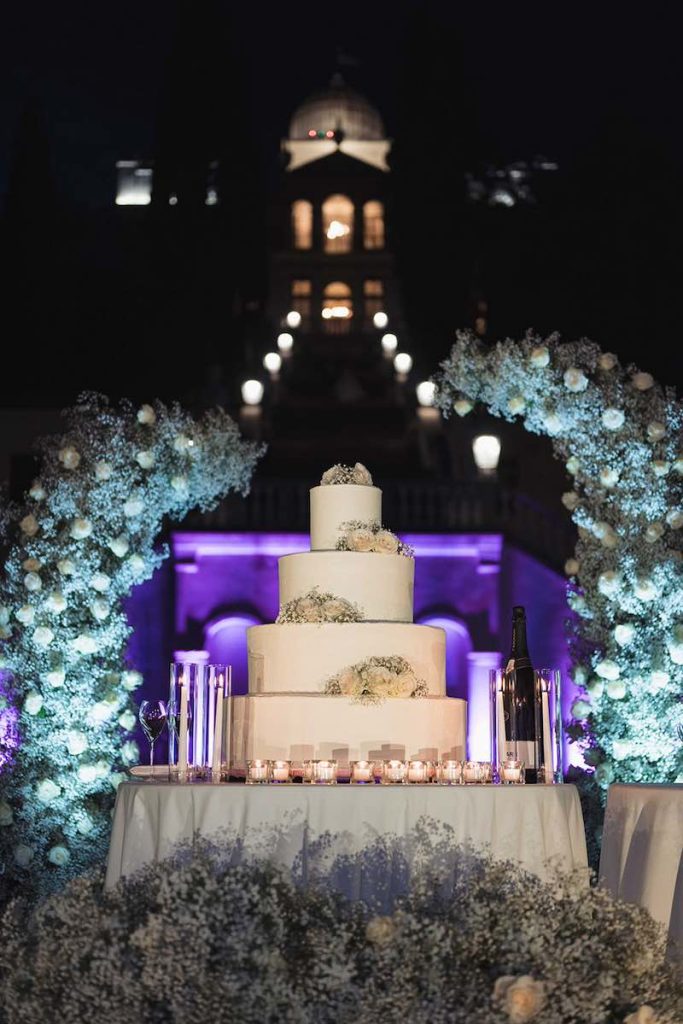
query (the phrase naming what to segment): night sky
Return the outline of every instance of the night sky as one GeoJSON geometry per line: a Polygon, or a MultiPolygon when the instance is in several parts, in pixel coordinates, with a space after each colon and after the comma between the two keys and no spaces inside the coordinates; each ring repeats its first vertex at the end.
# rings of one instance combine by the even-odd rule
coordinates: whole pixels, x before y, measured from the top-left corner
{"type": "MultiPolygon", "coordinates": [[[[606,119],[616,117],[638,137],[641,150],[653,154],[652,172],[639,176],[632,186],[646,198],[661,187],[658,167],[664,165],[667,195],[658,198],[680,211],[682,190],[669,187],[683,175],[683,146],[680,129],[681,75],[674,15],[649,8],[637,17],[622,5],[515,5],[394,2],[274,5],[255,2],[223,5],[231,21],[231,34],[243,57],[250,117],[265,171],[274,172],[278,141],[285,133],[290,112],[309,93],[327,84],[341,51],[345,77],[378,105],[392,134],[402,53],[416,12],[429,9],[453,44],[453,59],[462,63],[465,102],[475,133],[478,158],[509,161],[544,153],[566,167],[577,163],[600,141],[606,119]]],[[[148,0],[143,4],[117,6],[78,2],[15,5],[4,31],[2,66],[5,82],[0,94],[0,195],[5,191],[19,114],[30,97],[44,109],[57,191],[67,204],[96,210],[113,204],[116,159],[150,156],[154,153],[155,121],[175,24],[174,4],[148,0]]],[[[678,323],[671,322],[671,339],[648,339],[644,367],[662,372],[671,384],[677,366],[666,350],[681,332],[678,323]]],[[[427,133],[424,154],[438,153],[438,141],[427,133]]],[[[210,19],[214,2],[205,4],[210,19]]],[[[621,174],[617,159],[612,173],[621,174]]]]}

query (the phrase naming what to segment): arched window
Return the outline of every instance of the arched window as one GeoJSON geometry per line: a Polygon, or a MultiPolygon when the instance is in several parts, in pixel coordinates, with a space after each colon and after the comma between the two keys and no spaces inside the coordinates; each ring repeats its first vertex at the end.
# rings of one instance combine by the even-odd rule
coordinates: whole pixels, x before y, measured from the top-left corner
{"type": "Polygon", "coordinates": [[[352,251],[353,239],[353,230],[354,208],[349,198],[339,194],[335,194],[328,197],[323,204],[322,210],[323,216],[324,251],[328,253],[346,253],[352,251]]]}
{"type": "Polygon", "coordinates": [[[298,312],[301,316],[301,325],[305,330],[310,326],[311,310],[312,286],[311,280],[305,279],[294,279],[291,283],[291,299],[290,306],[291,310],[298,312]]]}
{"type": "Polygon", "coordinates": [[[323,305],[321,313],[323,319],[325,332],[331,334],[346,334],[350,329],[353,312],[352,294],[349,285],[335,280],[324,287],[323,305]]]}
{"type": "Polygon", "coordinates": [[[374,315],[384,309],[384,292],[382,279],[366,279],[364,282],[364,317],[366,324],[372,324],[374,315]]]}
{"type": "Polygon", "coordinates": [[[298,250],[307,250],[312,248],[313,240],[313,207],[312,203],[306,200],[298,200],[293,203],[291,208],[292,222],[292,229],[293,247],[298,250]]]}
{"type": "Polygon", "coordinates": [[[251,614],[237,611],[225,615],[211,621],[204,627],[204,646],[209,655],[208,659],[209,663],[228,664],[232,665],[232,681],[233,693],[244,694],[248,692],[248,659],[246,639],[246,629],[251,626],[260,624],[259,620],[251,614]]]}
{"type": "Polygon", "coordinates": [[[385,244],[384,207],[381,202],[373,200],[365,203],[363,207],[363,221],[364,249],[373,250],[383,249],[385,244]]]}

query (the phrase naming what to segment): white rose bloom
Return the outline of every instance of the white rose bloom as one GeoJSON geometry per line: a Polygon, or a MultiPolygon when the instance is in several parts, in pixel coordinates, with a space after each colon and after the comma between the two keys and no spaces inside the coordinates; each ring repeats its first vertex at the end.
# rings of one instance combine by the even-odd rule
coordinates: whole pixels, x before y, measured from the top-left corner
{"type": "Polygon", "coordinates": [[[603,353],[599,359],[599,365],[602,370],[610,371],[617,365],[617,359],[615,355],[611,353],[603,353]]]}
{"type": "Polygon", "coordinates": [[[128,732],[132,731],[136,723],[135,715],[127,708],[118,718],[118,723],[121,728],[128,732]]]}
{"type": "Polygon", "coordinates": [[[559,416],[555,413],[551,412],[546,415],[543,421],[546,431],[551,435],[555,435],[561,432],[563,428],[563,423],[559,416]]]}
{"type": "Polygon", "coordinates": [[[603,680],[597,677],[594,677],[586,686],[589,696],[594,700],[598,700],[603,696],[605,685],[603,680]]]}
{"type": "Polygon", "coordinates": [[[532,349],[529,358],[530,365],[535,368],[544,368],[550,363],[550,354],[548,348],[544,346],[540,346],[532,349]]]}
{"type": "Polygon", "coordinates": [[[576,509],[580,502],[579,495],[574,491],[569,491],[562,494],[562,503],[567,510],[572,511],[576,509]]]}
{"type": "Polygon", "coordinates": [[[147,425],[151,425],[155,423],[156,419],[156,414],[154,408],[148,404],[143,404],[137,412],[137,419],[140,424],[147,425]]]}
{"type": "Polygon", "coordinates": [[[566,463],[566,468],[568,472],[572,475],[576,475],[578,472],[580,467],[580,463],[579,459],[575,456],[571,456],[566,463]]]}
{"type": "Polygon", "coordinates": [[[307,622],[321,622],[321,610],[317,602],[309,598],[302,598],[297,602],[296,609],[297,614],[307,622]]]}
{"type": "Polygon", "coordinates": [[[22,605],[15,613],[16,618],[24,625],[30,625],[34,622],[35,616],[35,609],[29,605],[22,605]]]}
{"type": "Polygon", "coordinates": [[[88,721],[93,725],[100,724],[110,719],[115,710],[113,705],[103,700],[95,703],[91,706],[88,712],[88,721]]]}
{"type": "Polygon", "coordinates": [[[137,576],[142,574],[145,570],[145,563],[143,558],[139,554],[134,554],[127,560],[127,564],[130,568],[133,574],[137,576]]]}
{"type": "Polygon", "coordinates": [[[636,632],[635,627],[631,624],[618,624],[614,630],[614,636],[616,643],[620,646],[625,646],[632,642],[636,632]]]}
{"type": "Polygon", "coordinates": [[[173,448],[178,452],[182,453],[187,451],[192,445],[192,441],[186,436],[181,434],[174,439],[173,448]]]}
{"type": "Polygon", "coordinates": [[[624,680],[618,679],[616,680],[610,680],[606,685],[606,690],[607,694],[610,698],[615,700],[622,699],[626,696],[626,686],[624,680]]]}
{"type": "Polygon", "coordinates": [[[379,553],[393,554],[397,553],[399,544],[398,538],[392,533],[386,530],[380,530],[375,536],[372,550],[379,553]]]}
{"type": "Polygon", "coordinates": [[[619,482],[620,475],[618,470],[611,468],[601,470],[599,478],[602,486],[609,489],[615,486],[619,482]]]}
{"type": "Polygon", "coordinates": [[[90,579],[90,586],[100,593],[107,592],[111,584],[111,580],[109,576],[102,572],[98,572],[90,579]]]}
{"type": "Polygon", "coordinates": [[[652,464],[652,469],[655,476],[659,478],[665,477],[671,469],[671,465],[669,462],[662,460],[653,460],[652,464]]]}
{"type": "Polygon", "coordinates": [[[111,772],[109,775],[109,783],[115,792],[119,785],[126,780],[125,774],[121,772],[111,772]]]}
{"type": "Polygon", "coordinates": [[[621,428],[625,421],[625,416],[623,410],[611,407],[605,410],[602,414],[602,423],[608,430],[617,430],[621,428]]]}
{"type": "Polygon", "coordinates": [[[353,469],[353,483],[357,485],[372,486],[372,478],[370,473],[364,465],[358,462],[356,462],[353,469]]]}
{"type": "Polygon", "coordinates": [[[35,536],[39,529],[39,525],[36,518],[33,514],[29,514],[21,520],[19,525],[22,532],[28,536],[35,536]]]}
{"type": "Polygon", "coordinates": [[[36,645],[41,648],[47,648],[52,643],[55,633],[50,629],[48,627],[40,626],[33,632],[33,640],[36,645]]]}
{"type": "Polygon", "coordinates": [[[86,734],[77,730],[72,730],[67,733],[67,738],[66,743],[69,754],[73,756],[77,756],[85,752],[88,746],[86,734]]]}
{"type": "Polygon", "coordinates": [[[24,578],[24,587],[30,592],[36,592],[42,589],[42,581],[39,575],[34,572],[28,572],[24,578]]]}
{"type": "Polygon", "coordinates": [[[70,640],[70,645],[72,649],[81,654],[87,655],[96,653],[97,649],[97,641],[93,636],[83,633],[70,640]]]}
{"type": "MultiPolygon", "coordinates": [[[[2,624],[4,625],[0,625],[0,639],[9,639],[12,635],[12,627],[6,624],[2,624]]],[[[3,666],[4,668],[4,661],[3,666]]]]}
{"type": "Polygon", "coordinates": [[[139,497],[132,497],[125,502],[123,508],[124,515],[129,518],[133,518],[139,516],[144,511],[145,505],[143,500],[139,497]]]}
{"type": "Polygon", "coordinates": [[[620,675],[620,668],[613,660],[605,659],[598,663],[595,669],[596,674],[602,678],[609,681],[618,679],[620,675]]]}
{"type": "Polygon", "coordinates": [[[646,430],[648,438],[652,443],[660,440],[666,435],[666,425],[658,421],[652,421],[647,426],[646,430]]]}
{"type": "Polygon", "coordinates": [[[497,979],[494,988],[494,998],[503,1005],[510,1024],[525,1024],[538,1016],[546,1003],[545,987],[544,983],[537,981],[529,975],[525,975],[517,977],[504,976],[497,979]]]}
{"type": "Polygon", "coordinates": [[[672,529],[677,530],[683,528],[683,512],[677,509],[675,509],[668,512],[666,516],[666,522],[672,529]]]}
{"type": "Polygon", "coordinates": [[[97,780],[98,774],[96,766],[92,764],[84,764],[79,766],[77,775],[80,781],[85,784],[89,784],[97,780]]]}
{"type": "Polygon", "coordinates": [[[466,399],[462,398],[455,401],[453,407],[456,414],[462,418],[468,414],[473,409],[473,403],[466,399]]]}
{"type": "Polygon", "coordinates": [[[605,596],[614,596],[618,591],[621,584],[621,578],[620,574],[613,570],[607,570],[598,577],[598,590],[605,596]]]}
{"type": "Polygon", "coordinates": [[[0,625],[7,625],[10,620],[10,609],[6,606],[0,606],[0,625]]]}
{"type": "Polygon", "coordinates": [[[683,642],[679,639],[675,641],[668,643],[667,648],[670,657],[674,664],[683,665],[683,642]]]}
{"type": "Polygon", "coordinates": [[[608,523],[601,522],[596,525],[595,531],[600,540],[601,544],[608,549],[612,549],[616,548],[619,542],[619,537],[608,523]]]}
{"type": "Polygon", "coordinates": [[[90,605],[90,610],[93,616],[99,621],[104,621],[109,616],[111,608],[108,602],[103,597],[98,597],[93,600],[90,605]]]}
{"type": "Polygon", "coordinates": [[[658,592],[656,587],[652,580],[642,577],[637,580],[634,589],[635,596],[642,601],[651,601],[656,599],[658,595],[658,592]]]}
{"type": "Polygon", "coordinates": [[[507,409],[511,414],[515,415],[524,411],[526,407],[526,401],[524,397],[516,394],[515,396],[511,397],[507,403],[507,409]]]}
{"type": "Polygon", "coordinates": [[[632,743],[627,740],[622,740],[616,739],[612,745],[612,755],[616,761],[623,761],[631,755],[632,751],[632,743]]]}
{"type": "Polygon", "coordinates": [[[42,566],[39,560],[35,558],[31,557],[22,562],[22,567],[28,572],[38,572],[42,566]]]}
{"type": "Polygon", "coordinates": [[[122,686],[128,691],[132,691],[140,687],[143,682],[143,676],[138,670],[127,670],[122,673],[121,680],[122,686]]]}
{"type": "Polygon", "coordinates": [[[654,543],[660,539],[664,532],[664,525],[660,522],[655,522],[647,526],[644,534],[646,542],[651,544],[654,543]]]}
{"type": "Polygon", "coordinates": [[[342,600],[333,598],[325,601],[321,608],[322,619],[325,621],[333,621],[338,619],[346,613],[348,609],[347,603],[342,600]]]}
{"type": "Polygon", "coordinates": [[[75,518],[72,522],[70,530],[70,534],[72,538],[78,540],[85,539],[91,535],[93,530],[92,524],[88,519],[82,518],[75,518]]]}
{"type": "Polygon", "coordinates": [[[36,501],[41,501],[45,499],[46,493],[40,480],[36,478],[33,482],[28,492],[30,497],[36,501]]]}
{"type": "Polygon", "coordinates": [[[122,745],[121,752],[121,757],[124,764],[133,764],[139,761],[140,755],[138,744],[134,741],[127,741],[122,745]]]}
{"type": "Polygon", "coordinates": [[[582,370],[573,367],[566,370],[564,374],[563,379],[565,386],[569,391],[577,393],[585,391],[588,385],[588,380],[582,370]]]}
{"type": "Polygon", "coordinates": [[[76,570],[75,563],[69,559],[62,559],[57,562],[57,568],[61,575],[69,576],[75,574],[76,570]]]}
{"type": "Polygon", "coordinates": [[[65,682],[65,672],[63,668],[55,668],[45,673],[43,677],[42,677],[46,683],[55,689],[61,688],[65,682]]]}
{"type": "Polygon", "coordinates": [[[81,461],[81,457],[77,450],[71,446],[67,446],[59,451],[58,456],[59,460],[66,469],[73,470],[77,468],[81,461]]]}
{"type": "Polygon", "coordinates": [[[171,478],[171,486],[176,492],[185,493],[188,489],[188,482],[187,477],[180,475],[176,475],[171,478]]]}
{"type": "Polygon", "coordinates": [[[79,834],[86,835],[90,834],[94,827],[94,822],[90,816],[82,812],[76,820],[76,829],[79,834]]]}
{"type": "Polygon", "coordinates": [[[144,450],[136,453],[136,460],[142,469],[150,469],[153,467],[155,459],[153,451],[149,450],[144,450]]]}
{"type": "Polygon", "coordinates": [[[566,575],[570,576],[574,576],[578,574],[580,568],[580,564],[578,560],[574,558],[570,558],[565,562],[564,569],[566,575]]]}
{"type": "Polygon", "coordinates": [[[651,1006],[645,1004],[636,1011],[626,1016],[624,1020],[623,1024],[659,1024],[659,1019],[651,1006]]]}
{"type": "Polygon", "coordinates": [[[351,695],[359,684],[360,681],[359,676],[355,669],[351,668],[346,668],[341,672],[337,678],[338,683],[343,695],[351,695]]]}
{"type": "Polygon", "coordinates": [[[44,779],[36,786],[36,798],[42,803],[49,804],[59,797],[63,790],[50,779],[44,779]]]}
{"type": "Polygon", "coordinates": [[[43,697],[38,691],[30,691],[27,695],[24,702],[23,708],[26,713],[32,716],[38,715],[43,706],[43,697]]]}
{"type": "Polygon", "coordinates": [[[53,865],[60,866],[65,866],[70,859],[70,854],[66,847],[60,845],[50,848],[48,855],[48,859],[53,865]]]}
{"type": "Polygon", "coordinates": [[[347,542],[349,550],[356,552],[368,552],[372,551],[374,540],[374,534],[369,530],[364,528],[360,528],[350,531],[347,535],[347,542]]]}
{"type": "Polygon", "coordinates": [[[108,547],[117,557],[122,558],[127,554],[130,545],[127,536],[122,534],[108,542],[108,547]]]}
{"type": "Polygon", "coordinates": [[[14,850],[14,859],[17,866],[25,868],[30,864],[34,856],[34,849],[24,844],[18,844],[14,850]]]}
{"type": "Polygon", "coordinates": [[[683,475],[683,457],[678,456],[675,460],[672,466],[673,471],[680,475],[683,475]]]}
{"type": "Polygon", "coordinates": [[[365,931],[365,936],[367,940],[374,945],[382,946],[392,941],[396,930],[396,925],[392,916],[376,916],[368,920],[365,931]]]}
{"type": "Polygon", "coordinates": [[[640,391],[645,391],[650,389],[654,384],[654,379],[651,374],[644,372],[637,372],[631,379],[633,386],[640,391]]]}
{"type": "Polygon", "coordinates": [[[13,812],[11,806],[4,800],[0,800],[0,826],[5,827],[10,826],[13,822],[13,812]]]}
{"type": "Polygon", "coordinates": [[[111,465],[104,461],[99,461],[95,463],[95,475],[97,480],[102,481],[109,480],[113,474],[113,469],[111,465]]]}
{"type": "Polygon", "coordinates": [[[650,688],[653,693],[656,693],[667,687],[670,681],[670,673],[660,670],[655,670],[650,675],[650,688]]]}
{"type": "Polygon", "coordinates": [[[587,672],[585,667],[581,665],[577,665],[574,669],[572,675],[573,680],[577,686],[581,686],[585,685],[587,678],[587,672]]]}
{"type": "Polygon", "coordinates": [[[591,705],[586,701],[577,698],[572,704],[570,710],[572,717],[583,722],[591,712],[591,705]]]}

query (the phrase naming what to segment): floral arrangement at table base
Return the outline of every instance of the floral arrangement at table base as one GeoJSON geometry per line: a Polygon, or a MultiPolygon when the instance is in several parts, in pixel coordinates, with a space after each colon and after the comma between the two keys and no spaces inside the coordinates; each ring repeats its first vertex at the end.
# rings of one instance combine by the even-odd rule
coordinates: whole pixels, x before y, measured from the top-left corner
{"type": "Polygon", "coordinates": [[[264,862],[234,862],[234,849],[199,844],[194,855],[160,863],[104,893],[102,875],[96,872],[75,880],[29,913],[19,904],[5,912],[0,933],[0,996],[6,1024],[28,1024],[50,1020],[89,1024],[96,1009],[97,1024],[157,1024],[161,1021],[181,1021],[185,1024],[256,1024],[267,1020],[281,1024],[452,1024],[679,1024],[683,1017],[683,987],[672,963],[666,963],[664,931],[643,911],[586,886],[585,880],[559,879],[547,885],[513,865],[454,847],[445,839],[418,838],[410,863],[424,865],[391,904],[373,910],[334,893],[334,878],[372,864],[380,871],[400,867],[406,848],[386,836],[318,875],[313,885],[305,890],[264,862]],[[443,863],[449,865],[446,890],[443,863]]]}
{"type": "Polygon", "coordinates": [[[414,557],[414,548],[400,540],[397,535],[383,527],[378,521],[365,522],[353,520],[341,524],[342,534],[337,541],[336,549],[341,551],[370,552],[382,554],[399,554],[410,558],[414,557]]]}
{"type": "Polygon", "coordinates": [[[304,594],[287,602],[281,606],[275,622],[279,624],[304,623],[355,623],[363,621],[363,612],[357,605],[345,599],[328,592],[321,592],[317,586],[304,594]]]}
{"type": "Polygon", "coordinates": [[[19,711],[18,733],[22,738],[0,779],[0,862],[2,882],[12,893],[23,885],[35,892],[49,890],[104,856],[110,828],[110,810],[123,767],[140,759],[137,746],[128,736],[136,721],[131,697],[143,676],[126,663],[126,647],[130,632],[123,601],[132,588],[150,578],[169,552],[155,544],[165,516],[181,519],[192,507],[210,508],[228,491],[246,492],[262,447],[242,440],[234,422],[219,408],[196,420],[177,406],[122,403],[117,409],[100,395],[86,394],[65,415],[65,434],[44,440],[39,474],[29,489],[24,506],[9,509],[9,550],[0,584],[0,640],[2,667],[11,674],[11,688],[0,711],[0,737],[7,732],[3,723],[19,711]]]}
{"type": "Polygon", "coordinates": [[[350,696],[357,702],[364,704],[380,704],[387,698],[411,697],[416,698],[426,696],[429,691],[425,682],[417,677],[412,665],[402,656],[371,656],[356,664],[345,668],[327,681],[324,686],[324,693],[331,696],[340,695],[350,696]]]}

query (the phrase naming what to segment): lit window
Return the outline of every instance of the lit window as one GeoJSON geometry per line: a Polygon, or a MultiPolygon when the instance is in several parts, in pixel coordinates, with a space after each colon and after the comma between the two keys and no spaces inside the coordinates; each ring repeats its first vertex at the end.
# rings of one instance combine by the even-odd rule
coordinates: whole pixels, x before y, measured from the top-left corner
{"type": "Polygon", "coordinates": [[[364,296],[364,315],[365,321],[369,324],[373,322],[375,314],[384,309],[384,296],[383,281],[376,279],[366,279],[363,286],[364,296]]]}
{"type": "Polygon", "coordinates": [[[363,222],[364,248],[370,250],[383,249],[385,244],[384,211],[383,203],[377,201],[369,201],[364,204],[363,211],[363,222]]]}
{"type": "Polygon", "coordinates": [[[297,200],[292,205],[292,224],[293,248],[300,250],[307,250],[312,248],[313,240],[313,204],[306,200],[297,200]]]}
{"type": "Polygon", "coordinates": [[[294,279],[291,285],[291,311],[300,313],[301,319],[301,326],[305,329],[310,325],[311,310],[312,284],[310,280],[294,279]]]}
{"type": "Polygon", "coordinates": [[[323,220],[324,251],[330,253],[346,253],[352,251],[353,237],[353,226],[354,208],[352,202],[345,196],[336,194],[329,197],[322,206],[323,220]]]}
{"type": "Polygon", "coordinates": [[[350,287],[345,283],[336,281],[328,284],[324,290],[323,306],[321,313],[326,333],[337,334],[349,333],[353,311],[353,306],[350,287]]]}

